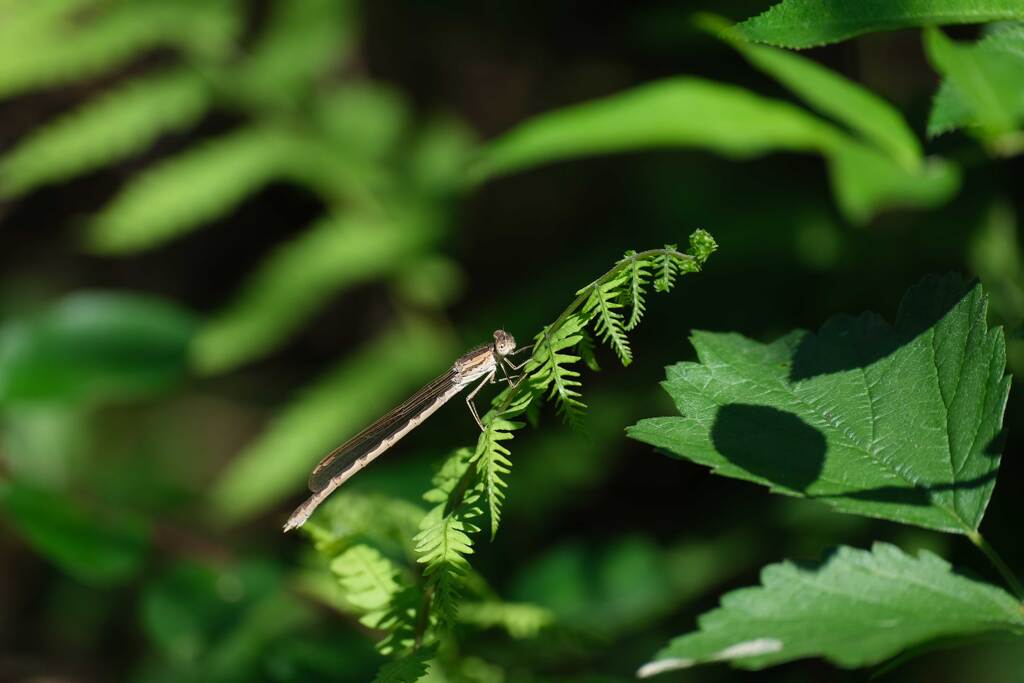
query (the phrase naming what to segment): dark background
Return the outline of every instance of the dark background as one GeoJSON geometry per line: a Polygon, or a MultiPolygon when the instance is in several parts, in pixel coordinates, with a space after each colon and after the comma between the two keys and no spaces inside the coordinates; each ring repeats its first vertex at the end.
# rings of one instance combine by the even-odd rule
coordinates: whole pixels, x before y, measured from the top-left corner
{"type": "MultiPolygon", "coordinates": [[[[822,158],[781,152],[741,162],[694,150],[665,150],[563,162],[496,180],[452,197],[446,234],[435,251],[459,267],[462,287],[446,306],[428,313],[456,335],[455,352],[481,342],[499,325],[525,340],[562,310],[577,289],[605,270],[623,251],[683,242],[695,227],[709,230],[721,246],[702,273],[685,277],[670,295],[651,294],[645,323],[632,335],[636,362],[624,370],[606,349],[599,351],[604,372],[583,374],[591,435],[568,432],[547,408],[539,430],[526,430],[515,439],[507,514],[495,542],[480,541],[473,563],[503,596],[542,602],[591,635],[516,642],[494,631],[467,637],[466,651],[507,668],[507,680],[629,680],[636,667],[674,636],[683,633],[729,589],[756,583],[760,567],[784,559],[815,560],[839,543],[867,548],[875,539],[937,551],[963,571],[999,583],[983,556],[964,539],[834,513],[813,503],[787,500],[751,485],[725,479],[626,439],[622,430],[642,417],[672,413],[671,401],[657,387],[665,365],[694,357],[687,339],[690,329],[728,330],[766,341],[795,328],[816,328],[834,313],[873,310],[892,320],[903,292],[927,273],[975,273],[969,249],[996,202],[1021,211],[1021,159],[991,159],[967,136],[951,135],[926,143],[926,152],[943,155],[965,166],[963,187],[951,203],[934,210],[884,212],[865,226],[851,226],[836,210],[822,158]]],[[[203,680],[194,668],[245,620],[233,611],[209,612],[195,658],[176,660],[161,649],[145,597],[181,562],[278,583],[308,557],[304,539],[278,533],[279,524],[303,491],[236,524],[222,525],[204,512],[207,492],[231,461],[305,385],[396,322],[390,281],[374,281],[339,292],[279,348],[253,362],[216,376],[191,376],[167,394],[92,408],[81,420],[85,468],[131,487],[156,527],[143,566],[131,579],[97,588],[68,575],[25,542],[12,525],[0,525],[0,678],[7,680],[203,680]]],[[[725,46],[687,27],[689,12],[709,9],[739,21],[771,3],[500,3],[378,1],[364,6],[355,56],[339,76],[383,81],[408,98],[417,119],[441,112],[457,116],[484,142],[537,114],[671,75],[697,75],[787,99],[785,92],[725,46]]],[[[142,253],[108,257],[83,249],[82,224],[142,168],[238,125],[244,115],[216,110],[188,132],[165,135],[142,155],[0,203],[0,296],[7,317],[33,310],[69,292],[96,288],[139,291],[165,297],[204,317],[229,302],[246,274],[322,212],[322,201],[297,183],[273,182],[201,229],[142,253]]],[[[365,633],[323,607],[298,628],[266,638],[242,634],[221,670],[229,680],[362,680],[369,680],[378,661],[365,633]],[[323,662],[303,672],[293,662],[323,662]]],[[[894,102],[924,141],[924,124],[938,78],[924,58],[918,30],[873,35],[805,53],[894,102]]],[[[473,425],[457,401],[351,485],[416,498],[448,448],[475,438],[473,425]]],[[[0,151],[9,150],[39,125],[115,84],[177,59],[158,49],[105,76],[27,93],[0,102],[0,151]]],[[[983,531],[1014,568],[1024,567],[1024,549],[1018,541],[1024,473],[1019,462],[1021,402],[1014,386],[1007,411],[1008,442],[983,531]]],[[[1020,646],[975,645],[921,656],[890,675],[893,680],[1022,681],[1020,646]]],[[[769,681],[867,680],[868,671],[841,672],[819,661],[803,661],[757,674],[769,681]]],[[[753,675],[718,666],[663,677],[667,680],[728,681],[753,675]]],[[[268,2],[249,2],[246,35],[257,36],[270,18],[268,2]]],[[[73,494],[103,505],[105,488],[82,483],[73,494]]],[[[949,33],[967,39],[977,32],[965,27],[949,33]]],[[[404,383],[410,390],[428,376],[421,373],[404,383]]],[[[1013,311],[1000,318],[1015,335],[1013,311]]]]}

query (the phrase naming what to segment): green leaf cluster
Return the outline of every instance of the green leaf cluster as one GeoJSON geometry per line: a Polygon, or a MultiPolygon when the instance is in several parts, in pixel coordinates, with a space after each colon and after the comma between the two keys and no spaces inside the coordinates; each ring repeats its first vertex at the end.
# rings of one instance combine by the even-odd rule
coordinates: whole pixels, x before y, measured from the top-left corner
{"type": "Polygon", "coordinates": [[[842,547],[819,566],[771,565],[762,572],[762,586],[726,594],[721,607],[701,617],[698,631],[677,639],[639,671],[642,676],[719,660],[754,669],[808,656],[820,656],[846,668],[874,664],[935,639],[1001,632],[1022,634],[1024,588],[979,532],[1000,463],[1004,412],[1010,387],[1002,329],[988,326],[987,298],[980,284],[951,276],[927,278],[907,292],[893,326],[873,314],[835,317],[815,333],[796,331],[766,345],[731,333],[695,332],[691,339],[699,360],[670,366],[663,386],[675,402],[680,416],[644,419],[628,430],[632,437],[711,468],[715,473],[764,485],[775,492],[815,500],[839,511],[965,535],[988,556],[1016,596],[983,582],[954,574],[948,564],[928,552],[912,558],[893,546],[879,543],[869,552],[842,547]]]}

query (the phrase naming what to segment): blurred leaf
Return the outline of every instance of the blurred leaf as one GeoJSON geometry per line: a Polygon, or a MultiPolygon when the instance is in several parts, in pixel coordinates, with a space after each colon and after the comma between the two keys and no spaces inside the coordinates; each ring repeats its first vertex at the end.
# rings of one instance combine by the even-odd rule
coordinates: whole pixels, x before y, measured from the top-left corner
{"type": "Polygon", "coordinates": [[[331,561],[331,570],[336,576],[347,604],[352,605],[361,616],[360,622],[371,628],[377,628],[386,614],[391,600],[402,587],[397,580],[398,570],[394,564],[375,549],[366,545],[358,544],[347,549],[331,561]]]}
{"type": "Polygon", "coordinates": [[[65,3],[57,1],[61,7],[44,21],[29,21],[37,29],[20,33],[12,40],[0,40],[0,99],[27,91],[96,76],[130,60],[142,52],[163,46],[177,46],[201,56],[221,55],[236,35],[240,22],[230,3],[221,1],[199,2],[121,2],[84,20],[75,16],[72,10],[82,3],[65,3]]]}
{"type": "Polygon", "coordinates": [[[331,296],[358,283],[399,272],[439,237],[439,227],[426,216],[408,212],[385,216],[367,212],[335,215],[320,220],[297,238],[276,249],[248,279],[234,301],[201,329],[192,347],[193,362],[201,372],[223,372],[265,354],[284,341],[312,315],[331,296]]]}
{"type": "Polygon", "coordinates": [[[180,563],[146,587],[141,606],[141,620],[148,635],[159,648],[164,657],[163,666],[173,672],[177,680],[234,681],[251,680],[253,675],[263,670],[268,645],[275,640],[292,633],[310,620],[311,614],[308,608],[283,591],[278,570],[265,562],[249,561],[223,569],[188,563],[180,563]]]}
{"type": "Polygon", "coordinates": [[[27,402],[77,402],[132,397],[165,389],[183,377],[186,367],[186,350],[194,328],[194,321],[187,313],[163,301],[141,295],[93,292],[69,295],[45,312],[28,320],[9,322],[0,329],[0,404],[27,402]]]}
{"type": "Polygon", "coordinates": [[[683,146],[707,148],[730,157],[745,158],[776,150],[819,152],[828,158],[838,203],[850,220],[861,223],[881,209],[900,206],[931,207],[947,201],[958,188],[959,176],[948,163],[937,161],[917,173],[907,171],[889,157],[857,141],[825,121],[785,102],[764,98],[740,88],[697,79],[677,78],[655,82],[612,96],[542,115],[525,123],[486,146],[473,169],[473,179],[480,181],[553,161],[591,155],[633,150],[683,146]]]}
{"type": "Polygon", "coordinates": [[[816,110],[846,125],[885,152],[904,168],[913,171],[920,168],[922,161],[921,146],[900,112],[891,104],[871,91],[810,59],[781,49],[753,45],[739,38],[729,30],[729,24],[720,18],[705,16],[699,19],[702,26],[719,35],[742,54],[751,64],[774,78],[816,110]]]}
{"type": "Polygon", "coordinates": [[[295,108],[328,68],[339,63],[347,56],[354,43],[355,5],[347,0],[305,0],[301,2],[282,1],[273,3],[270,17],[266,21],[266,29],[249,57],[236,69],[230,70],[230,88],[240,88],[247,98],[288,109],[295,108]]]}
{"type": "Polygon", "coordinates": [[[882,518],[948,532],[970,534],[977,531],[993,489],[1000,458],[1002,418],[1009,389],[1002,329],[989,329],[986,320],[987,298],[979,284],[967,285],[957,276],[926,278],[905,295],[894,328],[874,314],[835,317],[816,334],[796,331],[771,344],[761,344],[735,334],[696,332],[691,338],[701,362],[670,365],[664,385],[683,417],[646,418],[628,430],[630,436],[711,468],[717,473],[766,485],[776,492],[819,500],[844,512],[882,518]]]}
{"type": "Polygon", "coordinates": [[[288,496],[298,495],[314,463],[349,434],[353,434],[402,399],[412,383],[434,371],[453,356],[450,341],[428,327],[413,325],[392,331],[327,373],[285,407],[270,426],[231,463],[214,488],[211,502],[216,513],[228,524],[258,513],[288,496]]]}
{"type": "MultiPolygon", "coordinates": [[[[694,540],[690,534],[680,543],[664,546],[642,536],[603,537],[601,547],[590,547],[576,542],[562,543],[529,562],[519,571],[511,589],[518,600],[535,603],[552,612],[558,622],[602,638],[619,638],[633,632],[647,632],[653,623],[673,613],[682,606],[705,595],[712,587],[729,582],[756,567],[759,555],[764,552],[757,539],[764,535],[764,528],[759,525],[756,532],[738,527],[707,540],[694,540]]],[[[465,603],[463,609],[470,608],[475,603],[465,603]]]]}
{"type": "Polygon", "coordinates": [[[957,167],[941,158],[929,158],[917,172],[909,173],[890,159],[862,143],[837,141],[829,160],[832,187],[842,213],[852,222],[862,225],[881,209],[898,207],[917,208],[929,208],[943,205],[955,195],[960,185],[960,172],[957,167]]]}
{"type": "Polygon", "coordinates": [[[462,184],[469,161],[477,143],[475,136],[465,123],[450,117],[439,117],[432,120],[422,128],[413,143],[409,155],[409,173],[415,186],[431,194],[447,195],[458,189],[462,184]]]}
{"type": "Polygon", "coordinates": [[[788,48],[807,48],[845,40],[865,33],[928,25],[981,23],[1001,20],[1024,19],[1024,9],[1018,0],[904,0],[900,2],[889,0],[783,0],[758,16],[748,19],[737,26],[740,35],[751,41],[767,43],[788,48]]]}
{"type": "Polygon", "coordinates": [[[80,460],[90,436],[90,425],[81,411],[75,407],[58,404],[5,406],[0,417],[0,458],[12,478],[20,482],[51,489],[61,489],[65,487],[76,464],[80,460]]]}
{"type": "Polygon", "coordinates": [[[513,638],[521,639],[536,638],[546,628],[555,623],[554,613],[543,607],[526,603],[493,602],[468,602],[461,605],[458,615],[459,622],[481,628],[501,627],[513,638]]]}
{"type": "Polygon", "coordinates": [[[136,79],[83,105],[77,110],[46,125],[23,140],[0,161],[0,192],[8,196],[26,192],[42,184],[66,179],[122,159],[143,150],[161,134],[190,126],[207,110],[208,86],[195,71],[180,69],[136,79]]]}
{"type": "Polygon", "coordinates": [[[436,646],[422,647],[410,654],[391,661],[382,666],[372,683],[414,683],[424,677],[431,667],[431,660],[436,654],[436,646]]]}
{"type": "Polygon", "coordinates": [[[700,630],[677,638],[637,673],[643,677],[709,662],[728,661],[740,668],[756,670],[795,659],[820,656],[842,667],[856,667],[880,662],[911,646],[940,637],[1008,630],[1024,633],[1024,615],[1017,600],[1003,590],[953,573],[949,564],[925,550],[914,559],[892,545],[876,543],[870,552],[842,546],[821,565],[810,569],[788,562],[768,566],[762,571],[760,587],[740,589],[722,597],[722,606],[699,617],[700,630]]]}
{"type": "Polygon", "coordinates": [[[95,216],[89,229],[89,242],[95,250],[106,253],[128,253],[148,249],[196,228],[202,223],[225,213],[277,175],[282,174],[291,160],[291,136],[272,128],[248,127],[222,136],[189,149],[146,170],[128,185],[95,216]]]}
{"type": "Polygon", "coordinates": [[[403,134],[410,124],[409,106],[401,95],[393,89],[369,82],[355,82],[336,87],[317,101],[316,119],[327,138],[345,158],[360,161],[381,161],[394,152],[403,134]]]}
{"type": "Polygon", "coordinates": [[[455,303],[465,288],[465,277],[458,263],[452,260],[436,256],[428,256],[408,265],[399,272],[394,286],[397,293],[407,302],[426,308],[442,309],[455,303]]]}
{"type": "Polygon", "coordinates": [[[738,87],[692,78],[673,78],[646,84],[608,97],[546,113],[524,123],[487,144],[472,169],[475,180],[485,180],[554,161],[598,154],[672,146],[695,146],[709,148],[731,157],[750,157],[776,149],[814,151],[828,145],[837,133],[826,123],[787,103],[763,98],[738,87]]]}
{"type": "Polygon", "coordinates": [[[408,561],[415,561],[412,539],[418,531],[419,524],[426,512],[420,505],[404,500],[378,495],[370,495],[348,490],[341,490],[329,498],[303,528],[312,538],[317,551],[329,557],[337,555],[357,543],[369,542],[391,556],[405,556],[408,561]]]}
{"type": "Polygon", "coordinates": [[[55,563],[72,576],[90,584],[107,585],[127,580],[139,570],[148,548],[148,530],[142,522],[121,511],[117,516],[101,514],[77,505],[67,498],[56,494],[15,482],[0,483],[0,500],[11,524],[20,532],[36,551],[55,563]]]}
{"type": "Polygon", "coordinates": [[[951,40],[938,29],[930,28],[925,31],[925,45],[930,61],[946,79],[935,101],[929,120],[929,134],[933,135],[964,126],[979,127],[985,137],[993,137],[1013,131],[1024,121],[1024,26],[1013,29],[1000,31],[973,45],[965,45],[951,40]]]}

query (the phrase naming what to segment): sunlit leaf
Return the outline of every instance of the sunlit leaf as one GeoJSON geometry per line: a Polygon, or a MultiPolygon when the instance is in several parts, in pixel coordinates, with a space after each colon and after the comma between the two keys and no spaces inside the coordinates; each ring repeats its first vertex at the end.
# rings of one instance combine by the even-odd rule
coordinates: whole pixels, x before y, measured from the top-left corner
{"type": "Polygon", "coordinates": [[[104,94],[29,135],[0,161],[0,192],[7,195],[25,192],[41,184],[63,180],[122,159],[143,150],[161,134],[186,127],[195,122],[206,110],[209,97],[208,86],[197,72],[182,69],[133,80],[127,85],[104,94]]]}
{"type": "Polygon", "coordinates": [[[702,25],[723,37],[754,66],[773,77],[816,110],[844,124],[886,153],[906,169],[915,170],[921,166],[922,160],[921,146],[903,116],[895,107],[873,92],[812,60],[785,50],[769,47],[754,45],[736,37],[734,32],[728,31],[728,24],[714,17],[701,17],[702,25]]]}
{"type": "Polygon", "coordinates": [[[879,150],[855,139],[824,120],[786,102],[765,98],[737,87],[691,78],[676,78],[651,83],[615,95],[538,116],[486,145],[471,172],[477,181],[560,160],[625,151],[680,147],[706,148],[734,158],[747,158],[774,151],[818,152],[828,159],[838,203],[850,220],[861,224],[880,210],[899,207],[932,207],[947,201],[959,186],[959,175],[953,166],[939,159],[918,170],[909,170],[879,150]]]}
{"type": "Polygon", "coordinates": [[[892,545],[877,543],[870,552],[842,546],[819,566],[809,567],[788,562],[766,566],[761,573],[761,586],[742,589],[726,594],[718,608],[699,617],[699,630],[675,639],[637,672],[644,677],[710,662],[728,662],[745,669],[760,669],[779,663],[809,657],[822,657],[842,667],[858,667],[880,662],[912,646],[942,637],[1005,631],[1024,632],[1024,614],[1019,603],[1005,590],[954,573],[948,563],[925,550],[913,558],[892,545]]]}
{"type": "Polygon", "coordinates": [[[120,253],[140,251],[157,245],[198,227],[201,223],[224,214],[276,176],[283,174],[290,164],[293,144],[291,136],[272,128],[250,127],[205,142],[148,169],[130,183],[93,218],[89,233],[90,246],[101,252],[120,253]]]}
{"type": "Polygon", "coordinates": [[[966,125],[980,128],[985,136],[994,136],[1014,130],[1024,119],[1024,27],[1001,30],[972,46],[952,41],[938,29],[930,28],[925,32],[925,45],[930,61],[946,79],[935,100],[929,123],[929,133],[933,135],[966,125]]]}
{"type": "Polygon", "coordinates": [[[818,500],[841,511],[888,519],[954,533],[976,533],[992,492],[1000,460],[1002,419],[1010,384],[1006,371],[1003,331],[986,323],[987,299],[979,284],[967,284],[956,276],[926,279],[906,294],[894,327],[872,314],[836,317],[815,334],[798,331],[765,345],[734,334],[696,332],[692,338],[700,362],[671,365],[664,385],[682,416],[645,419],[629,429],[630,436],[712,468],[718,474],[760,483],[778,492],[818,500]]]}
{"type": "Polygon", "coordinates": [[[12,39],[0,40],[0,99],[41,87],[51,86],[97,75],[125,63],[142,52],[160,47],[176,46],[199,55],[214,56],[222,53],[237,33],[240,17],[226,3],[216,2],[196,3],[128,2],[101,9],[84,21],[71,12],[76,3],[64,3],[63,12],[30,23],[35,30],[20,32],[12,39]]]}
{"type": "Polygon", "coordinates": [[[13,321],[0,328],[0,403],[39,402],[75,402],[132,397],[165,389],[183,377],[186,369],[186,351],[196,324],[191,315],[168,303],[141,295],[93,292],[70,295],[39,315],[20,321],[13,321]]]}
{"type": "Polygon", "coordinates": [[[889,0],[783,0],[766,11],[738,25],[739,33],[749,40],[791,48],[806,48],[844,40],[866,33],[918,26],[979,23],[1024,18],[1024,8],[1018,0],[903,0],[896,2],[889,0]]]}
{"type": "Polygon", "coordinates": [[[331,296],[358,283],[399,272],[439,236],[439,227],[420,215],[407,212],[399,214],[396,221],[393,210],[388,216],[365,213],[351,213],[327,217],[311,226],[297,238],[275,250],[250,276],[233,302],[207,322],[196,337],[192,350],[193,363],[204,373],[222,372],[271,351],[299,327],[331,296]]]}

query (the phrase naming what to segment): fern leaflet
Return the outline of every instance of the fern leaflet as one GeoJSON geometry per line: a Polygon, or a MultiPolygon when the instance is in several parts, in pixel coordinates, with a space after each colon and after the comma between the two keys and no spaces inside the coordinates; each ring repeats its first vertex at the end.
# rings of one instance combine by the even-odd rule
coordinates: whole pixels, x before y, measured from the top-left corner
{"type": "Polygon", "coordinates": [[[484,513],[479,504],[483,494],[481,484],[475,483],[452,505],[452,494],[467,473],[473,453],[470,449],[462,448],[452,455],[435,478],[435,487],[424,495],[425,500],[436,503],[421,522],[420,531],[414,539],[418,562],[425,565],[423,573],[427,580],[427,590],[432,591],[433,611],[442,627],[451,627],[455,623],[462,582],[470,566],[465,556],[473,552],[471,534],[481,530],[475,521],[484,513]]]}
{"type": "Polygon", "coordinates": [[[669,292],[674,285],[677,267],[677,263],[673,253],[677,250],[677,245],[673,244],[665,245],[665,252],[656,257],[655,262],[657,274],[654,284],[655,290],[659,292],[669,292]]]}
{"type": "Polygon", "coordinates": [[[407,655],[384,664],[378,672],[372,683],[414,683],[426,675],[430,666],[430,660],[436,655],[436,646],[422,647],[407,655]]]}
{"type": "Polygon", "coordinates": [[[536,395],[545,395],[556,402],[557,411],[570,426],[580,427],[586,406],[581,399],[581,395],[577,389],[581,384],[578,378],[581,373],[569,367],[580,360],[580,356],[562,352],[578,345],[583,337],[584,321],[579,315],[573,315],[566,319],[564,323],[555,330],[547,328],[535,337],[535,347],[534,354],[525,369],[529,374],[530,388],[536,395]]]}
{"type": "Polygon", "coordinates": [[[638,325],[645,310],[645,289],[650,280],[649,261],[638,258],[635,251],[631,250],[624,255],[630,260],[628,271],[629,282],[628,295],[631,311],[629,319],[623,328],[628,331],[635,329],[638,325]]]}
{"type": "Polygon", "coordinates": [[[495,538],[500,520],[501,506],[504,500],[507,484],[502,477],[510,472],[512,464],[508,457],[510,451],[500,443],[513,438],[513,430],[521,428],[523,423],[510,421],[499,417],[495,417],[486,423],[485,429],[479,438],[477,447],[471,462],[475,463],[482,479],[488,502],[490,516],[491,538],[495,538]]]}
{"type": "Polygon", "coordinates": [[[345,601],[361,614],[360,622],[371,628],[378,628],[386,615],[393,597],[402,589],[397,579],[398,571],[394,564],[375,549],[367,545],[360,544],[353,546],[336,557],[331,563],[331,569],[338,579],[345,601]]]}
{"type": "Polygon", "coordinates": [[[594,329],[600,339],[608,343],[616,353],[624,365],[628,366],[632,361],[632,352],[625,332],[622,311],[623,305],[619,299],[621,288],[626,284],[627,276],[623,275],[592,287],[589,297],[583,308],[584,313],[594,317],[594,329]]]}

